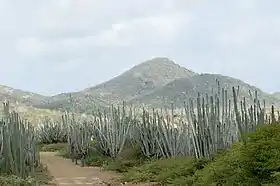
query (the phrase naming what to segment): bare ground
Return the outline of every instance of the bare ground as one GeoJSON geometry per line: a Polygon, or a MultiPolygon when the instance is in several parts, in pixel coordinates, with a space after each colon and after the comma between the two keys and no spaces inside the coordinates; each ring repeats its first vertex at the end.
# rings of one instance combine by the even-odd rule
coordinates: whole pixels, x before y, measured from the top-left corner
{"type": "MultiPolygon", "coordinates": [[[[47,166],[50,173],[54,178],[54,182],[53,185],[84,186],[104,186],[108,185],[113,186],[124,185],[120,183],[116,183],[118,176],[116,173],[106,171],[102,171],[99,167],[81,167],[71,162],[72,161],[55,155],[57,154],[53,152],[41,152],[40,155],[42,163],[47,166]]],[[[146,184],[136,184],[140,186],[148,185],[146,184]]],[[[124,184],[127,185],[133,185],[131,184],[124,184]]]]}

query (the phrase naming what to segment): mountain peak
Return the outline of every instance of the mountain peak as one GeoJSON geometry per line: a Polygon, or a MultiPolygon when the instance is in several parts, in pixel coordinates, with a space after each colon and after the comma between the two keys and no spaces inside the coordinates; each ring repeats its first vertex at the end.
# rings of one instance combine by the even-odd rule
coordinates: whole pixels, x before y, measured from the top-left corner
{"type": "Polygon", "coordinates": [[[85,91],[90,92],[99,92],[100,99],[121,100],[125,99],[128,100],[138,96],[147,94],[164,85],[176,79],[181,78],[187,78],[193,76],[195,73],[177,64],[173,61],[168,58],[164,57],[158,57],[145,61],[133,67],[122,74],[108,81],[91,88],[86,89],[85,91]]]}
{"type": "Polygon", "coordinates": [[[197,92],[212,94],[212,90],[216,87],[216,80],[218,79],[222,87],[241,86],[240,93],[241,97],[248,97],[248,91],[257,90],[261,99],[265,99],[268,104],[280,105],[280,95],[277,93],[268,95],[255,87],[245,83],[240,80],[217,74],[196,73],[181,66],[174,61],[166,57],[154,57],[135,66],[118,76],[110,80],[93,87],[90,87],[82,91],[62,94],[51,97],[47,97],[23,91],[0,85],[0,100],[7,99],[11,100],[13,103],[17,101],[25,105],[30,105],[36,108],[58,109],[64,111],[73,107],[72,103],[69,103],[70,94],[75,102],[75,106],[74,107],[76,111],[90,113],[97,108],[106,108],[111,104],[118,104],[123,101],[134,104],[144,104],[158,108],[163,107],[172,102],[176,104],[175,107],[183,107],[182,103],[190,98],[194,100],[197,96],[197,92]]]}
{"type": "Polygon", "coordinates": [[[157,63],[155,62],[162,63],[166,62],[173,63],[174,63],[172,60],[166,57],[155,57],[151,59],[146,61],[146,62],[150,62],[157,63]]]}
{"type": "Polygon", "coordinates": [[[139,73],[144,73],[148,71],[150,72],[148,73],[157,73],[158,75],[158,77],[163,76],[164,76],[173,72],[174,73],[180,73],[178,74],[181,78],[181,75],[186,76],[191,76],[195,74],[194,72],[181,66],[178,64],[177,64],[172,60],[166,57],[155,57],[151,59],[143,62],[135,66],[126,72],[126,73],[131,72],[129,73],[133,73],[136,71],[139,73]]]}
{"type": "Polygon", "coordinates": [[[190,77],[195,74],[195,73],[177,64],[173,61],[166,57],[157,57],[143,62],[135,66],[121,75],[120,77],[123,76],[129,76],[146,81],[152,81],[156,86],[165,84],[178,78],[186,77],[190,77]]]}
{"type": "Polygon", "coordinates": [[[172,65],[179,66],[178,64],[177,64],[172,60],[166,57],[155,57],[151,59],[143,62],[136,66],[147,65],[167,65],[174,66],[172,65]]]}

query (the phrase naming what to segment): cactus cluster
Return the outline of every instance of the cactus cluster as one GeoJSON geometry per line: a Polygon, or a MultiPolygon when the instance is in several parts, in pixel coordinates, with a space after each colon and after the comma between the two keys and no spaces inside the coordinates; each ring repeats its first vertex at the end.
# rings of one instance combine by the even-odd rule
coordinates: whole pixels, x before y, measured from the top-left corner
{"type": "Polygon", "coordinates": [[[71,158],[74,163],[74,160],[77,165],[77,160],[80,159],[82,160],[82,165],[84,165],[84,161],[85,157],[86,156],[90,146],[92,134],[92,127],[91,123],[85,122],[80,122],[76,121],[74,115],[69,116],[66,112],[62,117],[62,121],[64,126],[68,126],[66,132],[67,130],[67,135],[68,149],[71,158]]]}
{"type": "Polygon", "coordinates": [[[211,159],[216,152],[229,147],[238,140],[242,140],[246,144],[247,139],[245,133],[255,131],[259,125],[274,123],[280,120],[280,114],[276,114],[272,105],[270,114],[267,115],[265,101],[259,101],[257,92],[253,93],[249,92],[250,97],[249,101],[239,96],[239,87],[228,90],[224,88],[220,88],[219,82],[217,82],[217,90],[210,95],[199,93],[196,100],[188,100],[184,103],[185,107],[179,112],[175,112],[173,104],[170,110],[166,109],[156,110],[148,110],[144,108],[140,111],[131,106],[127,106],[124,102],[122,106],[112,106],[108,109],[103,111],[98,110],[92,115],[93,121],[83,121],[77,120],[74,114],[66,113],[62,116],[61,121],[56,122],[49,120],[46,121],[36,129],[29,123],[25,120],[22,120],[17,113],[9,111],[9,102],[3,104],[4,110],[2,118],[0,120],[0,176],[10,174],[25,179],[29,177],[36,177],[35,170],[40,165],[40,160],[36,145],[38,140],[42,143],[49,143],[68,142],[68,152],[73,161],[82,160],[82,166],[90,149],[93,148],[101,153],[114,159],[121,153],[126,145],[139,145],[144,155],[148,157],[165,158],[180,156],[194,156],[198,158],[205,157],[211,159]],[[228,99],[230,92],[232,93],[233,100],[228,99]]]}
{"type": "Polygon", "coordinates": [[[184,103],[185,107],[180,113],[175,113],[175,109],[168,110],[166,109],[156,110],[154,109],[150,111],[143,108],[142,112],[136,111],[133,107],[129,107],[124,104],[121,106],[113,106],[109,109],[105,111],[99,110],[93,114],[94,121],[88,122],[84,122],[76,121],[74,116],[67,114],[63,115],[62,123],[66,128],[69,147],[69,153],[72,159],[85,158],[90,147],[94,148],[103,154],[112,158],[116,158],[122,151],[126,144],[135,145],[140,145],[143,154],[148,157],[167,158],[178,156],[194,156],[198,158],[205,157],[211,159],[215,153],[222,149],[228,148],[235,142],[240,139],[245,143],[247,139],[245,133],[256,130],[259,125],[275,122],[279,117],[277,118],[272,107],[271,115],[267,115],[265,110],[266,105],[259,100],[257,91],[253,94],[249,91],[250,99],[248,102],[243,98],[239,96],[239,87],[232,87],[232,91],[221,87],[217,80],[217,90],[213,91],[212,95],[198,93],[197,99],[193,100],[188,100],[184,103]],[[92,140],[96,142],[92,147],[92,140]],[[228,98],[233,97],[233,101],[228,98]],[[233,96],[229,96],[230,92],[233,96]]]}
{"type": "Polygon", "coordinates": [[[8,101],[3,103],[4,110],[2,119],[0,121],[0,176],[9,175],[16,176],[23,179],[32,178],[36,178],[36,168],[40,165],[39,160],[39,155],[36,148],[36,133],[34,128],[26,121],[21,119],[17,113],[9,111],[9,105],[8,101]]]}
{"type": "Polygon", "coordinates": [[[36,130],[38,139],[41,143],[46,144],[60,143],[64,143],[67,142],[67,127],[64,122],[59,122],[53,121],[50,119],[45,118],[44,122],[37,126],[36,130]]]}

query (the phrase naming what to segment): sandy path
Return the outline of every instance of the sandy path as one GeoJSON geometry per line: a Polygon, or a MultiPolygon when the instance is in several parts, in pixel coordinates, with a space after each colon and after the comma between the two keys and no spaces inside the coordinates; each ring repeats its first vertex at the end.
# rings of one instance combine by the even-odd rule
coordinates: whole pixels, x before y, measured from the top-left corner
{"type": "Polygon", "coordinates": [[[104,184],[110,182],[117,176],[114,173],[101,171],[101,169],[97,167],[81,167],[78,165],[76,165],[69,160],[58,156],[56,156],[54,152],[42,152],[41,154],[40,152],[41,161],[45,166],[46,164],[50,173],[54,178],[55,184],[60,185],[77,186],[77,185],[81,186],[96,185],[96,186],[107,185],[109,184],[104,184]]]}

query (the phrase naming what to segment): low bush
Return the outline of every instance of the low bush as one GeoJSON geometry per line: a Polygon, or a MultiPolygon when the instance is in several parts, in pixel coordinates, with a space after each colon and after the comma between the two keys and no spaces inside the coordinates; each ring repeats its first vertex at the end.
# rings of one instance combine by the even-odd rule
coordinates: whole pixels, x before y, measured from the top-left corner
{"type": "Polygon", "coordinates": [[[142,165],[148,161],[149,161],[149,159],[143,155],[143,154],[140,147],[138,146],[133,147],[131,146],[126,146],[120,154],[112,161],[108,162],[105,168],[108,170],[112,170],[121,173],[127,172],[129,169],[142,165]]]}
{"type": "Polygon", "coordinates": [[[241,143],[236,143],[232,148],[228,150],[224,153],[216,157],[216,160],[208,165],[202,170],[196,173],[197,178],[196,185],[245,185],[280,185],[279,172],[280,174],[280,125],[276,124],[272,124],[270,125],[266,125],[259,128],[254,132],[248,134],[248,143],[245,145],[241,143]]]}
{"type": "Polygon", "coordinates": [[[60,149],[57,153],[57,155],[62,157],[65,158],[70,159],[71,158],[67,148],[65,149],[60,149]]]}
{"type": "Polygon", "coordinates": [[[97,166],[104,167],[108,162],[113,161],[108,157],[103,155],[98,151],[94,148],[90,148],[90,149],[85,159],[85,165],[90,166],[97,166]]]}
{"type": "Polygon", "coordinates": [[[151,161],[141,166],[132,168],[126,173],[122,179],[123,181],[142,182],[154,182],[159,183],[162,185],[192,185],[194,182],[193,176],[197,170],[203,169],[208,162],[208,161],[203,159],[199,160],[195,158],[191,157],[175,157],[177,158],[164,159],[151,161]]]}
{"type": "Polygon", "coordinates": [[[36,168],[36,177],[34,178],[28,177],[25,179],[23,179],[14,175],[4,175],[0,176],[0,186],[5,186],[9,185],[14,186],[24,186],[43,185],[49,185],[52,179],[51,175],[50,177],[47,168],[42,165],[41,165],[36,168]]]}
{"type": "MultiPolygon", "coordinates": [[[[114,159],[108,157],[101,154],[92,147],[86,158],[86,165],[95,166],[101,166],[108,170],[113,170],[123,174],[122,181],[131,182],[154,182],[163,185],[184,185],[206,186],[217,185],[232,186],[236,185],[251,186],[273,186],[280,185],[280,124],[270,124],[258,128],[255,132],[247,134],[248,141],[246,145],[240,142],[235,143],[232,148],[223,150],[218,153],[211,162],[204,159],[197,159],[193,157],[179,157],[167,159],[147,159],[142,153],[139,147],[126,146],[120,155],[114,159]]],[[[64,152],[64,158],[68,154],[64,152]]]]}
{"type": "Polygon", "coordinates": [[[67,149],[67,144],[65,143],[56,143],[54,144],[41,145],[40,147],[40,151],[45,152],[54,152],[61,151],[65,149],[67,149]]]}

